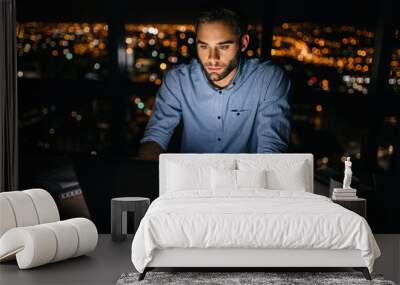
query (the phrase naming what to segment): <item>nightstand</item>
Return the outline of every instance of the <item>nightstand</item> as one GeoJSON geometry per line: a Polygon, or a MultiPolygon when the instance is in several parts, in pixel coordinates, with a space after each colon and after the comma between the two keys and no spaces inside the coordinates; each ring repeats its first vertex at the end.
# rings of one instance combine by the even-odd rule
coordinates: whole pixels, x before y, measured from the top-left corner
{"type": "Polygon", "coordinates": [[[134,212],[134,233],[135,233],[150,204],[150,199],[143,197],[122,197],[118,198],[113,198],[111,201],[111,233],[112,241],[124,241],[127,237],[127,212],[134,212]]]}
{"type": "Polygon", "coordinates": [[[358,214],[364,218],[366,219],[366,199],[362,198],[357,198],[353,200],[342,200],[332,199],[333,202],[338,204],[344,207],[345,208],[350,210],[358,214]]]}

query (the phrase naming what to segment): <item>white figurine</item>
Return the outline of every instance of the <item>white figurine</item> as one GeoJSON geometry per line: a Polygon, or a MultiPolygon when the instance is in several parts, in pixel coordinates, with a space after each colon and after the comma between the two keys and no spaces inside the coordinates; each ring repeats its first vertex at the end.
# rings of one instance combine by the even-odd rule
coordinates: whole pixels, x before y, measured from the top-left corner
{"type": "Polygon", "coordinates": [[[352,169],[351,171],[352,162],[350,161],[350,157],[347,157],[345,163],[344,161],[345,165],[344,177],[343,184],[343,189],[352,189],[350,185],[351,185],[352,175],[352,169]]]}

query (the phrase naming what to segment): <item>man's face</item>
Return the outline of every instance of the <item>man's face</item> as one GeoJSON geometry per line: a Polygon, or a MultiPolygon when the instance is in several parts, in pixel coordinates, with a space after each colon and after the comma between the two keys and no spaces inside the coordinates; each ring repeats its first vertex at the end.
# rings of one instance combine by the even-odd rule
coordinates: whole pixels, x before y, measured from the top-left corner
{"type": "Polygon", "coordinates": [[[240,52],[240,48],[238,36],[233,31],[230,27],[222,22],[218,21],[219,22],[203,23],[198,26],[196,35],[197,39],[197,51],[200,62],[208,78],[212,82],[217,82],[222,80],[228,76],[238,65],[240,52]]]}

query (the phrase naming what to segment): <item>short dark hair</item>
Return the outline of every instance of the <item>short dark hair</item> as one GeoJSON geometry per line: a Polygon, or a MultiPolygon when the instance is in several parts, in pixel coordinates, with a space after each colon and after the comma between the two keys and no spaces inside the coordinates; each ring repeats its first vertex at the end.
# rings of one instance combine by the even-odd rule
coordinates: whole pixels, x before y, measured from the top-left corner
{"type": "Polygon", "coordinates": [[[245,17],[234,11],[224,8],[219,8],[210,10],[200,13],[200,14],[195,21],[195,29],[196,33],[200,24],[221,21],[230,26],[236,35],[240,38],[247,32],[247,21],[245,17]]]}

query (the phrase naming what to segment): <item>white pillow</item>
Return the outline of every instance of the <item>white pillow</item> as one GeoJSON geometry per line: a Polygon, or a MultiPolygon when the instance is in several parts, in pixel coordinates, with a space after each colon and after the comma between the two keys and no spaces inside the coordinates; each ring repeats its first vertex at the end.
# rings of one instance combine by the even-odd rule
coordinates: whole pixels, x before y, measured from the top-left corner
{"type": "Polygon", "coordinates": [[[202,161],[202,160],[197,161],[183,160],[176,160],[174,161],[168,161],[167,165],[167,179],[166,184],[167,191],[180,191],[197,189],[200,190],[211,190],[211,168],[220,169],[234,169],[236,164],[235,160],[202,161]]]}
{"type": "Polygon", "coordinates": [[[256,159],[238,159],[238,170],[259,170],[266,169],[266,174],[267,188],[275,190],[304,191],[309,188],[310,181],[309,181],[309,171],[308,166],[305,160],[278,160],[256,159]]]}
{"type": "Polygon", "coordinates": [[[307,188],[307,182],[306,175],[304,175],[304,170],[301,166],[297,168],[290,168],[284,171],[276,169],[271,170],[267,171],[268,188],[278,190],[300,191],[305,192],[307,188]]]}
{"type": "Polygon", "coordinates": [[[267,188],[267,173],[265,169],[261,169],[263,170],[236,170],[237,180],[237,187],[240,188],[267,188]]]}
{"type": "Polygon", "coordinates": [[[218,169],[212,168],[211,171],[211,180],[212,186],[210,187],[214,190],[223,189],[235,190],[236,188],[236,170],[224,169],[218,169]]]}
{"type": "Polygon", "coordinates": [[[240,170],[218,169],[212,168],[211,173],[212,189],[215,190],[222,189],[237,190],[241,188],[266,188],[267,183],[266,178],[266,170],[252,170],[248,171],[244,170],[240,170]]]}

